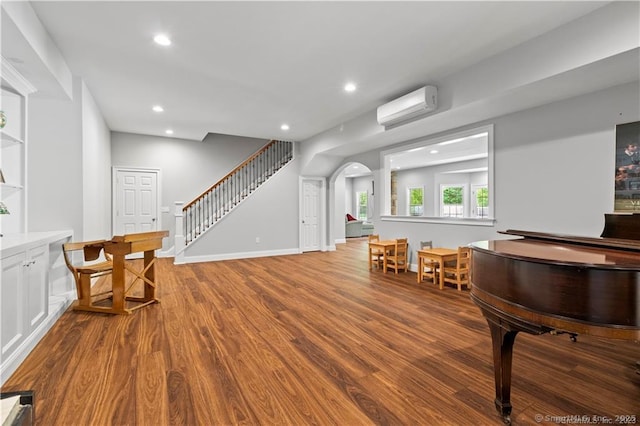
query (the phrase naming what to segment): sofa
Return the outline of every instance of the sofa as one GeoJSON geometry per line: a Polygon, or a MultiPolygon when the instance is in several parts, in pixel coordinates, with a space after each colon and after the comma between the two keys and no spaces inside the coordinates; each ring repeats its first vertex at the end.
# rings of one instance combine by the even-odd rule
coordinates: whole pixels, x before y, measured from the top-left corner
{"type": "Polygon", "coordinates": [[[345,222],[345,236],[346,238],[355,237],[361,237],[362,235],[362,229],[363,221],[359,220],[351,220],[353,221],[349,221],[345,222]]]}
{"type": "Polygon", "coordinates": [[[360,220],[347,220],[345,223],[345,237],[347,238],[368,236],[374,233],[374,224],[360,220]]]}

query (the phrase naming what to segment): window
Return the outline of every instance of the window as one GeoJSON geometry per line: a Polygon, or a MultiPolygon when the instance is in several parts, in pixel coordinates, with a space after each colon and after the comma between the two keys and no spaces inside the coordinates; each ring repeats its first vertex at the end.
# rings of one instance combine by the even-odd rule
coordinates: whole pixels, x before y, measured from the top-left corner
{"type": "Polygon", "coordinates": [[[357,216],[358,220],[367,220],[367,215],[368,199],[366,190],[361,192],[356,192],[357,204],[357,216]]]}
{"type": "Polygon", "coordinates": [[[381,152],[381,161],[384,168],[382,195],[384,216],[399,216],[398,220],[410,220],[413,216],[418,221],[447,222],[445,218],[466,219],[473,219],[468,224],[486,225],[493,221],[493,197],[489,197],[493,186],[493,125],[489,125],[428,139],[417,139],[400,146],[381,152]]]}
{"type": "Polygon", "coordinates": [[[472,203],[473,209],[472,216],[479,218],[483,218],[488,217],[488,212],[489,196],[488,189],[486,185],[472,185],[472,203]]]}
{"type": "Polygon", "coordinates": [[[422,216],[424,211],[423,192],[423,187],[418,187],[414,188],[408,188],[408,197],[409,203],[408,210],[410,216],[422,216]]]}
{"type": "Polygon", "coordinates": [[[464,186],[456,185],[442,185],[440,192],[440,216],[447,217],[464,217],[464,186]]]}

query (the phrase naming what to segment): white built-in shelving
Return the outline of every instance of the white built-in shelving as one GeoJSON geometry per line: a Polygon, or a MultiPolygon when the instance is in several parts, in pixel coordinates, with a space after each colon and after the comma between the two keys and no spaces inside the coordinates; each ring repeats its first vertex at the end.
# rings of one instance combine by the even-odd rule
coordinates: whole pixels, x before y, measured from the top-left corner
{"type": "Polygon", "coordinates": [[[27,220],[27,125],[28,98],[31,93],[35,92],[35,88],[2,56],[1,61],[1,80],[0,107],[6,118],[6,124],[0,131],[0,169],[4,182],[0,183],[0,200],[5,206],[9,213],[0,215],[0,234],[7,235],[28,232],[27,220]]]}

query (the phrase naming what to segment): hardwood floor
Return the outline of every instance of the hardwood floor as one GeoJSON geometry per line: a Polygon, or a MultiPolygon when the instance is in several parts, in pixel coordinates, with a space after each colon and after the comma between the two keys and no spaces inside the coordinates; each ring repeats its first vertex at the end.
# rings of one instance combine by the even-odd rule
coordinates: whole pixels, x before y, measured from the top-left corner
{"type": "MultiPolygon", "coordinates": [[[[490,336],[486,323],[466,291],[415,283],[415,273],[385,274],[368,270],[366,240],[350,240],[334,252],[227,261],[175,266],[170,259],[160,259],[157,271],[161,303],[141,309],[129,317],[67,311],[3,387],[3,391],[35,389],[37,425],[232,425],[236,424],[323,425],[498,425],[502,423],[493,406],[494,391],[490,336]]],[[[562,423],[550,416],[593,416],[640,415],[640,376],[635,373],[635,361],[640,358],[640,344],[579,336],[575,344],[566,336],[534,336],[519,334],[515,343],[512,395],[514,425],[562,423]]]]}

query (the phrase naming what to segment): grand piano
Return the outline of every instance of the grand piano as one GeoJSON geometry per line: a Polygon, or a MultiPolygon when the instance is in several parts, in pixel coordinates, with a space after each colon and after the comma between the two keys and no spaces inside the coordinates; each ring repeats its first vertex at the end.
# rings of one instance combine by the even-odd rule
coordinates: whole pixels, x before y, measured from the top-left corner
{"type": "Polygon", "coordinates": [[[512,408],[510,401],[513,344],[518,331],[537,335],[548,333],[569,333],[573,337],[582,334],[615,339],[640,340],[640,214],[605,214],[605,226],[600,238],[594,238],[511,230],[501,233],[517,237],[511,239],[482,241],[471,244],[472,251],[471,270],[471,299],[477,304],[488,323],[491,332],[495,380],[495,405],[505,424],[510,424],[512,408]]]}

